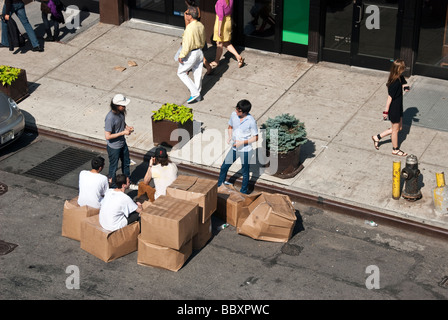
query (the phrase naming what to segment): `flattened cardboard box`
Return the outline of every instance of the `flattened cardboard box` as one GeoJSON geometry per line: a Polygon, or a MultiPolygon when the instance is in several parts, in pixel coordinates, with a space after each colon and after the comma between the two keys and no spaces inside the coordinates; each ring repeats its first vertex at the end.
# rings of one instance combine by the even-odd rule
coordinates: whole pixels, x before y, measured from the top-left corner
{"type": "Polygon", "coordinates": [[[142,239],[141,234],[138,237],[138,253],[137,262],[139,265],[150,266],[166,269],[177,272],[185,263],[188,259],[192,253],[192,239],[185,244],[178,250],[162,246],[157,245],[149,242],[142,239]]]}
{"type": "Polygon", "coordinates": [[[168,196],[160,196],[153,202],[144,207],[141,214],[141,236],[142,240],[158,245],[167,247],[178,250],[187,242],[191,240],[198,230],[198,214],[199,208],[197,204],[193,202],[179,199],[168,196]]]}
{"type": "Polygon", "coordinates": [[[199,178],[192,176],[179,175],[177,179],[167,188],[166,195],[176,198],[194,202],[199,205],[199,213],[201,217],[202,224],[209,219],[216,210],[217,206],[217,181],[208,179],[199,178]]]}
{"type": "Polygon", "coordinates": [[[260,193],[253,194],[247,195],[237,191],[233,185],[226,185],[222,184],[217,190],[218,194],[217,195],[218,199],[216,215],[224,221],[230,224],[235,227],[242,224],[248,215],[242,215],[243,208],[248,206],[256,199],[257,199],[260,193]]]}
{"type": "Polygon", "coordinates": [[[238,229],[236,231],[240,234],[246,235],[254,239],[277,242],[287,242],[290,238],[296,222],[295,210],[289,197],[281,194],[274,194],[262,193],[256,200],[248,206],[249,215],[238,229]]]}
{"type": "Polygon", "coordinates": [[[137,250],[137,238],[140,232],[140,227],[138,222],[133,223],[115,231],[109,231],[102,228],[99,222],[99,214],[85,219],[81,222],[81,248],[100,259],[106,262],[109,262],[137,250]]]}
{"type": "Polygon", "coordinates": [[[75,240],[80,241],[81,235],[81,223],[83,219],[99,214],[99,209],[87,206],[79,206],[78,201],[78,196],[70,200],[66,200],[64,204],[63,214],[62,231],[62,236],[70,238],[75,240]]]}

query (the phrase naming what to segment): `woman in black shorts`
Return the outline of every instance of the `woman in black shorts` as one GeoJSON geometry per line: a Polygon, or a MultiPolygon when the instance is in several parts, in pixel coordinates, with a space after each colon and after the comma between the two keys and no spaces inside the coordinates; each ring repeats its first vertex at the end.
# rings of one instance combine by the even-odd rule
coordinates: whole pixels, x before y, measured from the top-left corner
{"type": "Polygon", "coordinates": [[[405,62],[401,59],[396,59],[391,66],[389,77],[386,85],[388,89],[388,96],[385,111],[383,111],[383,116],[384,120],[390,119],[392,127],[377,135],[372,137],[374,144],[374,146],[378,151],[379,147],[379,143],[380,139],[386,136],[391,135],[393,150],[392,155],[405,156],[408,154],[399,149],[398,142],[398,132],[402,130],[403,104],[403,90],[408,91],[410,87],[406,86],[407,82],[402,74],[405,70],[405,62]]]}

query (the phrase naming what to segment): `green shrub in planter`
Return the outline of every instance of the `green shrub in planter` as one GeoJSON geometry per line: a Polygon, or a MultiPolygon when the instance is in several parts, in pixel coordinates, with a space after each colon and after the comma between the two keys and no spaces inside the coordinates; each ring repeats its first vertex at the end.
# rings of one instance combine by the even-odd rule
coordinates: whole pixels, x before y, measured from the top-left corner
{"type": "Polygon", "coordinates": [[[189,120],[193,121],[193,116],[192,109],[184,106],[171,103],[166,103],[157,110],[153,112],[153,117],[152,115],[153,120],[157,121],[162,120],[168,120],[173,122],[177,122],[183,124],[189,120]]]}
{"type": "Polygon", "coordinates": [[[0,81],[3,86],[7,85],[11,85],[18,77],[21,71],[21,69],[3,65],[0,65],[0,81]]]}
{"type": "Polygon", "coordinates": [[[297,147],[304,144],[308,141],[307,134],[304,123],[299,121],[295,116],[288,114],[282,114],[273,118],[269,118],[266,122],[262,124],[261,129],[265,130],[266,147],[270,152],[284,154],[295,149],[297,147]],[[273,128],[277,130],[277,135],[274,136],[273,128]]]}
{"type": "Polygon", "coordinates": [[[161,144],[173,147],[185,138],[191,139],[193,135],[193,116],[192,109],[184,106],[170,103],[166,103],[154,112],[153,110],[152,121],[153,142],[157,145],[161,144]],[[187,134],[187,136],[177,135],[182,133],[176,130],[179,129],[183,129],[187,134]],[[172,133],[176,133],[173,136],[172,133]]]}

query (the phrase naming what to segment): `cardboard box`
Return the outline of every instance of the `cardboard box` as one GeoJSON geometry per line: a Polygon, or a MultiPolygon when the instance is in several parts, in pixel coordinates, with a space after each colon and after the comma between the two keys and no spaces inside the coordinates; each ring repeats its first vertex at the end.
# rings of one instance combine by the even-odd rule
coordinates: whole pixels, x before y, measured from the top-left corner
{"type": "Polygon", "coordinates": [[[141,236],[142,240],[161,246],[167,247],[178,250],[186,243],[191,240],[198,230],[198,212],[199,208],[196,203],[167,196],[161,196],[151,203],[142,210],[141,217],[141,236]]]}
{"type": "Polygon", "coordinates": [[[138,237],[138,253],[137,262],[139,265],[150,266],[166,269],[177,272],[185,263],[188,259],[192,253],[192,239],[185,244],[178,250],[162,246],[157,245],[149,242],[142,239],[141,234],[138,237]]]}
{"type": "Polygon", "coordinates": [[[246,235],[258,240],[261,240],[277,242],[287,242],[290,238],[296,222],[295,210],[289,197],[281,194],[274,194],[262,193],[256,200],[249,205],[248,210],[250,214],[240,227],[237,228],[237,232],[240,234],[246,235]]]}
{"type": "Polygon", "coordinates": [[[78,197],[70,200],[66,200],[64,204],[63,212],[62,231],[62,236],[70,238],[75,240],[80,241],[81,235],[81,221],[86,218],[99,214],[99,209],[87,206],[79,206],[78,202],[78,197]]]}
{"type": "Polygon", "coordinates": [[[202,223],[208,220],[217,208],[217,181],[208,179],[204,179],[191,176],[179,175],[177,179],[167,188],[166,195],[176,198],[194,202],[199,205],[199,214],[200,214],[202,223]]]}
{"type": "Polygon", "coordinates": [[[217,210],[215,214],[224,221],[235,227],[243,223],[248,214],[244,216],[244,220],[240,218],[243,208],[248,206],[261,194],[259,193],[247,195],[237,191],[233,185],[223,185],[218,188],[217,192],[217,210]],[[238,219],[240,221],[238,224],[238,219]]]}
{"type": "Polygon", "coordinates": [[[210,218],[204,223],[199,222],[198,225],[198,230],[197,234],[193,237],[193,250],[199,250],[205,246],[212,236],[212,227],[211,218],[210,218]]]}
{"type": "Polygon", "coordinates": [[[106,262],[109,262],[137,250],[137,238],[140,232],[139,222],[135,222],[122,228],[112,232],[102,228],[99,222],[99,214],[85,219],[81,222],[81,248],[100,259],[106,262]]]}

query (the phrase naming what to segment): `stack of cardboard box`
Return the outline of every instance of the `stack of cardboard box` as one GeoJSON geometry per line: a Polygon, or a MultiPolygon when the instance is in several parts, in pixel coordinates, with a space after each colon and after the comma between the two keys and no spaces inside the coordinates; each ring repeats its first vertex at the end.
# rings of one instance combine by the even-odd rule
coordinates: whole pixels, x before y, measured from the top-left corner
{"type": "Polygon", "coordinates": [[[198,230],[198,205],[193,202],[174,198],[167,196],[161,196],[153,202],[146,202],[143,210],[141,214],[141,232],[138,238],[138,264],[158,267],[174,271],[178,271],[188,259],[192,252],[192,241],[198,230]]]}
{"type": "Polygon", "coordinates": [[[198,233],[193,239],[193,250],[199,250],[208,242],[212,235],[211,215],[217,210],[217,181],[208,179],[199,178],[192,176],[180,175],[167,189],[166,194],[171,197],[188,201],[198,204],[199,208],[198,223],[198,233]]]}
{"type": "Polygon", "coordinates": [[[153,202],[146,201],[143,205],[140,224],[136,222],[114,232],[103,229],[99,223],[99,209],[77,206],[77,198],[65,202],[63,220],[62,235],[80,241],[82,249],[107,262],[138,250],[137,264],[151,266],[177,271],[182,267],[191,255],[193,250],[199,250],[211,239],[212,233],[211,217],[213,213],[226,222],[236,227],[238,233],[259,240],[285,242],[289,240],[296,222],[295,210],[289,197],[281,194],[271,194],[264,192],[247,195],[240,193],[232,185],[223,185],[218,188],[216,180],[204,179],[192,176],[180,175],[175,182],[168,187],[165,196],[161,196],[153,202]]]}

